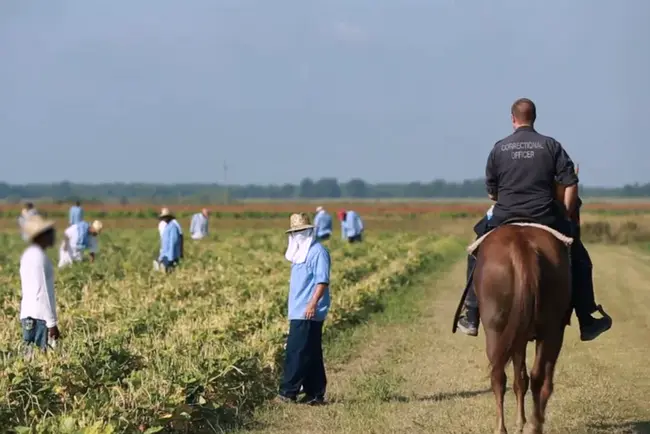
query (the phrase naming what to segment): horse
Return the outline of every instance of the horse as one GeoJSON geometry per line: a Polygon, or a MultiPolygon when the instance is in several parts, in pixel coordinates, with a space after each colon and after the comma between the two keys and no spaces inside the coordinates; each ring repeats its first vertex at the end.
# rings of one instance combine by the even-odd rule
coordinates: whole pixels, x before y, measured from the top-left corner
{"type": "Polygon", "coordinates": [[[481,241],[476,264],[474,283],[479,305],[479,311],[486,337],[486,348],[491,374],[491,383],[497,406],[497,423],[495,434],[507,434],[504,419],[503,406],[507,377],[504,370],[511,359],[514,369],[514,381],[513,388],[517,401],[517,427],[519,433],[542,434],[547,403],[553,391],[554,371],[562,347],[565,329],[571,315],[571,281],[569,248],[571,239],[540,225],[507,222],[495,229],[481,241]],[[526,366],[526,351],[528,342],[534,340],[536,344],[535,360],[529,377],[526,366]],[[534,405],[532,421],[527,424],[525,412],[525,397],[530,384],[534,405]]]}

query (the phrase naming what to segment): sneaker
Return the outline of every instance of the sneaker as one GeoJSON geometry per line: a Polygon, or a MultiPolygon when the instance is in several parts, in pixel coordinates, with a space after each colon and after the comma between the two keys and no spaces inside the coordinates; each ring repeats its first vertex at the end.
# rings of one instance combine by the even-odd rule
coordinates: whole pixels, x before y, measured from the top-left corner
{"type": "Polygon", "coordinates": [[[460,318],[457,325],[458,329],[463,333],[470,336],[478,336],[479,319],[478,310],[477,308],[467,308],[465,315],[460,318]]]}
{"type": "Polygon", "coordinates": [[[158,262],[159,261],[154,260],[153,263],[153,268],[155,271],[159,271],[160,265],[158,262]]]}
{"type": "Polygon", "coordinates": [[[460,331],[465,334],[469,336],[474,336],[474,337],[478,335],[478,325],[471,323],[467,317],[461,317],[458,322],[457,326],[460,331]]]}
{"type": "Polygon", "coordinates": [[[298,403],[313,406],[324,405],[325,403],[324,397],[320,396],[321,397],[315,397],[307,395],[304,395],[298,402],[298,403]]]}
{"type": "Polygon", "coordinates": [[[603,333],[610,329],[612,325],[612,320],[610,316],[606,313],[604,311],[600,305],[596,308],[604,317],[597,319],[590,317],[591,319],[587,324],[581,325],[580,330],[581,337],[581,341],[589,341],[593,340],[603,333]]]}

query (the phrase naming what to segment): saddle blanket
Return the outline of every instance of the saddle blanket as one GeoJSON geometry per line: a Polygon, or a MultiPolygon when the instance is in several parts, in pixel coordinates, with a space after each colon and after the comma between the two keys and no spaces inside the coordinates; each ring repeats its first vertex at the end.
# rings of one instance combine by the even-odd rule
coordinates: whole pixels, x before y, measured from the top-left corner
{"type": "MultiPolygon", "coordinates": [[[[554,229],[548,226],[536,223],[522,222],[516,222],[514,223],[507,223],[507,225],[514,225],[528,227],[535,227],[544,230],[548,232],[554,236],[568,247],[573,243],[573,238],[569,237],[554,229]]],[[[479,238],[467,247],[468,254],[472,255],[480,245],[494,230],[492,230],[479,238]]]]}

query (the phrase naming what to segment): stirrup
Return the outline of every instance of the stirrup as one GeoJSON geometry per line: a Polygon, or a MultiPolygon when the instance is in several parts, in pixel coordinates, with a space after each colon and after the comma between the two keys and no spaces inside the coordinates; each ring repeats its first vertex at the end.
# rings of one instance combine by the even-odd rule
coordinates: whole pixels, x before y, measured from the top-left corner
{"type": "Polygon", "coordinates": [[[611,316],[608,315],[604,310],[601,305],[597,305],[596,307],[596,311],[598,311],[603,317],[609,319],[611,322],[611,316]]]}

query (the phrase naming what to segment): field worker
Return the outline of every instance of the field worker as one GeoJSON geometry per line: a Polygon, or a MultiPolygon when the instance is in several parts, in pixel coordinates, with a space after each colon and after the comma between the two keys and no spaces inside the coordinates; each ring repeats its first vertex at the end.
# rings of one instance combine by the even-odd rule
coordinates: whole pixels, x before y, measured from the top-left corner
{"type": "MultiPolygon", "coordinates": [[[[160,235],[161,241],[163,234],[165,228],[168,223],[167,219],[162,217],[164,215],[171,214],[168,208],[164,207],[166,208],[162,208],[159,218],[160,222],[159,221],[158,230],[160,235]]],[[[180,234],[181,252],[180,258],[183,258],[184,244],[183,233],[182,228],[180,224],[172,214],[172,219],[169,221],[176,225],[180,234]]]]}
{"type": "Polygon", "coordinates": [[[172,223],[175,219],[173,215],[168,208],[164,208],[159,217],[166,222],[166,224],[162,235],[159,255],[153,264],[155,270],[159,270],[167,272],[171,272],[178,264],[181,257],[182,234],[180,232],[179,225],[172,223]]]}
{"type": "Polygon", "coordinates": [[[98,249],[98,242],[97,238],[103,229],[103,224],[96,219],[90,226],[85,220],[70,226],[64,231],[63,238],[59,251],[59,262],[58,267],[61,268],[76,262],[84,261],[84,251],[88,251],[90,263],[94,262],[98,249]]]}
{"type": "Polygon", "coordinates": [[[305,213],[291,215],[288,233],[288,247],[284,256],[291,264],[288,304],[288,313],[290,324],[287,340],[283,375],[276,402],[298,402],[313,405],[323,404],[327,382],[322,351],[322,330],[330,305],[329,283],[330,273],[330,253],[316,238],[314,227],[305,213]],[[298,401],[297,397],[302,388],[305,395],[298,401]]]}
{"type": "MultiPolygon", "coordinates": [[[[590,272],[586,267],[588,255],[579,238],[572,233],[573,226],[569,219],[575,214],[578,203],[578,179],[573,162],[560,143],[550,137],[542,135],[535,130],[536,108],[532,101],[526,98],[515,101],[511,108],[511,116],[514,133],[496,143],[488,156],[486,167],[486,184],[488,195],[495,203],[492,216],[483,235],[511,218],[529,218],[539,223],[553,228],[574,239],[571,249],[572,286],[573,296],[572,304],[579,322],[581,341],[590,341],[611,328],[612,320],[601,307],[595,304],[594,290],[590,272]],[[558,184],[563,188],[564,204],[559,204],[557,200],[558,184]],[[597,319],[591,315],[597,310],[603,317],[597,319]]],[[[467,296],[465,302],[466,314],[458,320],[458,328],[464,333],[474,337],[478,334],[479,318],[474,285],[470,283],[476,259],[470,255],[468,262],[467,296]]]]}
{"type": "Polygon", "coordinates": [[[21,231],[21,235],[24,241],[28,242],[28,238],[23,229],[25,220],[31,216],[37,215],[38,213],[34,206],[32,202],[27,202],[21,211],[21,215],[18,218],[18,223],[21,231]]]}
{"type": "Polygon", "coordinates": [[[208,235],[208,220],[209,214],[207,209],[203,207],[201,213],[197,213],[193,215],[190,226],[190,233],[192,239],[197,240],[204,238],[208,235]]]}
{"type": "Polygon", "coordinates": [[[326,240],[330,238],[332,231],[332,218],[329,213],[327,213],[323,207],[321,206],[316,208],[316,214],[314,220],[316,235],[319,240],[326,240]]]}
{"type": "Polygon", "coordinates": [[[363,223],[358,214],[354,211],[348,210],[350,211],[341,210],[338,214],[339,219],[341,222],[342,238],[347,239],[350,243],[361,242],[364,229],[363,223]]]}
{"type": "Polygon", "coordinates": [[[29,245],[22,254],[20,261],[21,295],[22,295],[20,317],[22,327],[23,341],[28,345],[27,356],[31,356],[34,346],[46,351],[49,340],[52,347],[59,336],[54,288],[54,269],[52,263],[46,254],[46,250],[54,245],[55,239],[54,221],[45,220],[38,215],[28,217],[25,221],[24,229],[29,245]]]}
{"type": "Polygon", "coordinates": [[[74,205],[70,208],[69,213],[69,224],[71,225],[82,222],[83,221],[84,215],[83,209],[81,207],[80,201],[76,201],[74,205]]]}

